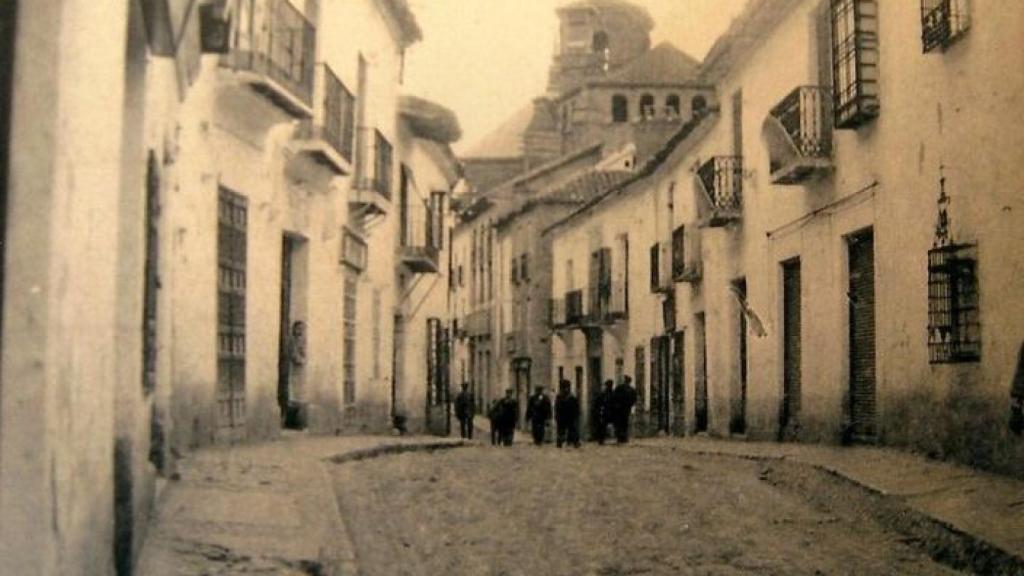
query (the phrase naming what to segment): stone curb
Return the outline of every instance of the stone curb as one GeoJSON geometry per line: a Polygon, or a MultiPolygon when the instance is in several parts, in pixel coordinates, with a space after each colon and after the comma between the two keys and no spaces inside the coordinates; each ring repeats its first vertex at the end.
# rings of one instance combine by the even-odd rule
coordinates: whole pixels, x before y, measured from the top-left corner
{"type": "Polygon", "coordinates": [[[761,462],[786,462],[813,469],[848,483],[880,498],[901,503],[907,515],[896,527],[902,531],[914,523],[928,523],[945,534],[940,549],[927,551],[936,561],[960,570],[966,569],[978,574],[1005,576],[1024,576],[1024,558],[1003,549],[976,535],[967,532],[941,519],[937,518],[906,503],[905,498],[895,496],[826,464],[810,462],[788,455],[762,455],[679,447],[685,451],[695,455],[724,457],[761,462]]]}
{"type": "Polygon", "coordinates": [[[331,512],[335,520],[332,539],[324,545],[330,550],[329,557],[321,566],[324,576],[353,576],[359,573],[354,543],[347,525],[339,509],[328,465],[337,465],[398,454],[418,452],[431,452],[475,445],[471,442],[437,440],[419,442],[387,444],[345,452],[318,460],[321,476],[330,490],[332,505],[331,512]]]}

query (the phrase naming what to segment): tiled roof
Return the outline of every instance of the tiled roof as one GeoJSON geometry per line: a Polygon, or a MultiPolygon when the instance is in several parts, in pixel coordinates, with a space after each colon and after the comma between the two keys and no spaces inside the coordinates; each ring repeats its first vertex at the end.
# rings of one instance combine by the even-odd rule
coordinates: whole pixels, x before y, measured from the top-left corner
{"type": "Polygon", "coordinates": [[[579,217],[591,208],[629,189],[634,184],[642,181],[655,174],[685,142],[697,142],[707,133],[706,129],[701,131],[699,135],[691,139],[699,127],[707,122],[709,126],[713,125],[712,120],[716,120],[718,116],[713,112],[706,112],[695,116],[681,127],[656,154],[635,173],[629,173],[627,177],[608,187],[604,192],[593,197],[572,213],[551,225],[544,233],[549,233],[558,228],[579,217]]]}
{"type": "Polygon", "coordinates": [[[497,128],[488,134],[461,156],[465,158],[507,158],[518,157],[523,154],[523,135],[533,118],[534,107],[532,103],[516,112],[497,128]]]}
{"type": "Polygon", "coordinates": [[[582,205],[602,195],[612,188],[630,178],[632,173],[628,171],[587,170],[564,185],[548,193],[520,201],[507,209],[496,218],[496,226],[502,226],[540,206],[555,204],[563,204],[582,205]]]}
{"type": "Polygon", "coordinates": [[[664,85],[688,83],[696,79],[700,63],[694,58],[667,42],[662,42],[622,68],[612,73],[606,78],[598,81],[597,84],[657,84],[664,85]]]}

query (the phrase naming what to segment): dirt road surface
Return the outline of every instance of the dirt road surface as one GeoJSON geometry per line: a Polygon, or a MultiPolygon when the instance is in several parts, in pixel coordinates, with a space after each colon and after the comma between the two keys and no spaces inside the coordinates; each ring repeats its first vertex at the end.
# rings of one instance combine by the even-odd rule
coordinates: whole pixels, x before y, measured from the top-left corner
{"type": "Polygon", "coordinates": [[[665,447],[586,446],[580,451],[520,445],[510,448],[475,447],[446,452],[410,454],[338,465],[333,470],[334,487],[342,514],[352,536],[361,573],[365,576],[430,575],[528,576],[721,575],[934,575],[958,573],[932,560],[913,540],[885,527],[872,499],[817,471],[787,469],[787,464],[688,454],[665,447]]]}

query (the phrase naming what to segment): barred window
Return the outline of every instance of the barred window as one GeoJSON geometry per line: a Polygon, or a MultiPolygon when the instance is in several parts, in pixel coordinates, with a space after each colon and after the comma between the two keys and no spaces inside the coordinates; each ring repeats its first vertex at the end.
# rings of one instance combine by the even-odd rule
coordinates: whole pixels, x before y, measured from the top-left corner
{"type": "Polygon", "coordinates": [[[612,97],[612,121],[616,123],[623,123],[628,121],[629,112],[628,111],[628,101],[626,95],[617,94],[612,97]]]}
{"type": "Polygon", "coordinates": [[[928,256],[929,322],[929,353],[931,363],[975,362],[980,360],[981,350],[976,260],[973,256],[971,247],[962,245],[951,245],[930,249],[928,256]]]}
{"type": "Polygon", "coordinates": [[[967,0],[921,0],[922,44],[925,53],[940,49],[944,50],[958,39],[963,36],[969,27],[969,13],[967,0]]]}
{"type": "Polygon", "coordinates": [[[878,88],[877,0],[831,0],[833,92],[835,123],[836,128],[856,128],[877,116],[879,111],[878,88]]]}
{"type": "Polygon", "coordinates": [[[356,321],[357,299],[357,275],[349,270],[345,275],[344,283],[343,332],[344,349],[343,366],[343,401],[345,405],[355,404],[356,398],[356,321]]]}

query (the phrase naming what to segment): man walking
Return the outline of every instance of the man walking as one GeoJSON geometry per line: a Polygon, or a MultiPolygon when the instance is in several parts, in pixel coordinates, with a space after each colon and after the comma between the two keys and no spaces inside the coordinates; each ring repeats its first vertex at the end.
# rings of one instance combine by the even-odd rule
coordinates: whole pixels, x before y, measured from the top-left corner
{"type": "Polygon", "coordinates": [[[515,429],[518,418],[518,403],[514,396],[513,390],[509,388],[505,392],[505,396],[500,402],[498,408],[498,416],[500,443],[504,446],[512,446],[514,442],[515,429]]]}
{"type": "Polygon", "coordinates": [[[613,381],[607,380],[604,385],[604,389],[596,395],[592,409],[593,427],[594,438],[599,444],[603,445],[607,437],[607,428],[611,421],[611,412],[613,397],[613,381]]]}
{"type": "Polygon", "coordinates": [[[456,396],[455,403],[455,414],[460,424],[460,431],[462,439],[473,439],[474,401],[473,395],[469,391],[468,384],[464,382],[461,386],[461,392],[456,396]]]}
{"type": "Polygon", "coordinates": [[[637,396],[636,391],[630,386],[631,380],[629,376],[624,376],[620,383],[614,390],[612,403],[613,409],[613,416],[616,438],[618,443],[623,444],[628,442],[630,419],[632,408],[636,404],[637,396]]]}
{"type": "Polygon", "coordinates": [[[562,379],[559,386],[559,391],[555,403],[556,437],[556,444],[560,449],[564,443],[580,448],[580,444],[578,423],[579,424],[580,409],[579,400],[572,394],[570,382],[562,379]]]}
{"type": "Polygon", "coordinates": [[[535,446],[541,446],[544,440],[547,423],[552,418],[552,405],[550,400],[543,390],[543,387],[537,386],[533,395],[529,398],[527,406],[526,418],[531,424],[531,430],[535,446]]]}
{"type": "Polygon", "coordinates": [[[491,400],[491,402],[487,413],[490,425],[491,445],[493,446],[501,444],[501,401],[497,399],[491,400]]]}

